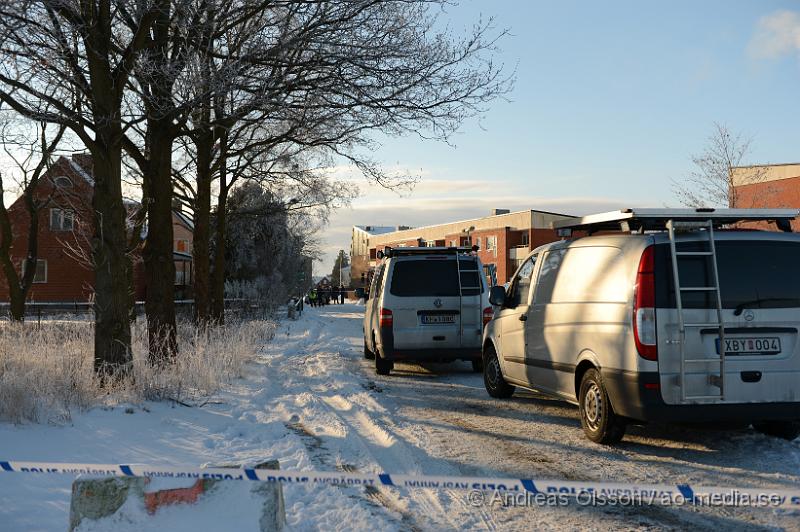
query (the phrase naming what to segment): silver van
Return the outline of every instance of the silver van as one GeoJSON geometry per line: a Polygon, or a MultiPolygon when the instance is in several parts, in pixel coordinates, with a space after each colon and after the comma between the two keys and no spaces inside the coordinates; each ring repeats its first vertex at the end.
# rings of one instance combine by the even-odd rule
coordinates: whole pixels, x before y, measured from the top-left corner
{"type": "Polygon", "coordinates": [[[382,259],[375,271],[367,299],[363,325],[365,358],[374,359],[376,372],[382,375],[389,374],[395,361],[439,361],[470,360],[476,373],[481,371],[482,343],[483,326],[492,318],[492,310],[488,303],[486,284],[483,278],[483,267],[471,247],[405,247],[389,248],[378,252],[378,258],[382,259]]]}
{"type": "Polygon", "coordinates": [[[536,390],[578,404],[582,427],[589,439],[602,444],[620,441],[629,422],[665,421],[684,422],[720,421],[750,424],[764,433],[793,439],[800,434],[800,235],[790,233],[790,222],[800,211],[747,209],[630,209],[554,223],[554,229],[587,231],[590,236],[552,243],[535,249],[520,266],[506,290],[494,286],[489,296],[496,313],[483,334],[484,384],[491,397],[510,397],[516,386],[536,390]],[[784,232],[732,229],[719,230],[743,222],[775,222],[784,232]]]}

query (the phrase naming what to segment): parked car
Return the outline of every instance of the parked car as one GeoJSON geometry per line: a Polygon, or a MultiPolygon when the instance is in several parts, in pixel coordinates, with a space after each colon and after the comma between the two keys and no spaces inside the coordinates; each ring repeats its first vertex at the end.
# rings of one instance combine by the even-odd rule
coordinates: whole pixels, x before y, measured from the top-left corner
{"type": "Polygon", "coordinates": [[[386,248],[385,252],[379,252],[381,261],[377,267],[368,293],[363,324],[365,358],[374,359],[376,372],[382,375],[389,374],[395,361],[421,361],[444,362],[459,360],[469,360],[476,372],[481,372],[481,347],[483,326],[491,319],[492,309],[488,302],[488,296],[481,263],[472,248],[460,247],[386,248]]]}
{"type": "Polygon", "coordinates": [[[723,225],[741,221],[771,220],[787,231],[798,210],[639,209],[615,212],[557,223],[553,227],[591,231],[617,229],[617,234],[594,235],[553,243],[534,249],[518,269],[507,290],[495,286],[489,296],[497,311],[484,332],[484,382],[489,395],[499,398],[511,397],[515,386],[536,390],[578,405],[583,429],[591,441],[612,444],[622,439],[627,423],[654,421],[687,422],[728,421],[751,425],[765,433],[792,439],[800,435],[800,274],[800,234],[747,230],[717,230],[723,225]]]}

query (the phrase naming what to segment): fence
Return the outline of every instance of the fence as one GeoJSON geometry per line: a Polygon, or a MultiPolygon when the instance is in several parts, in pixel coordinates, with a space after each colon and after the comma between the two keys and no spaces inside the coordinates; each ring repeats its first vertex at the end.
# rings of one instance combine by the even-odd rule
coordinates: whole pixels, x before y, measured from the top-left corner
{"type": "MultiPolygon", "coordinates": [[[[36,320],[39,324],[42,319],[71,318],[83,316],[88,320],[94,316],[94,302],[26,302],[25,315],[26,320],[36,320]]],[[[246,299],[224,299],[226,317],[244,319],[266,318],[274,315],[275,305],[246,299]]],[[[176,316],[189,319],[193,317],[195,309],[194,300],[175,300],[176,316]]],[[[6,303],[0,303],[0,319],[8,318],[10,314],[10,305],[6,303]]],[[[135,316],[143,316],[145,312],[144,301],[137,301],[134,305],[135,316]]]]}

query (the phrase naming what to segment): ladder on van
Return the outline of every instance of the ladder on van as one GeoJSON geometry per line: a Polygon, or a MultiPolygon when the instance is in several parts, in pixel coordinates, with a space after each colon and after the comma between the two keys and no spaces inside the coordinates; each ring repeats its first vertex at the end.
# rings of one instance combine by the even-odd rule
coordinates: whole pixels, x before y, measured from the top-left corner
{"type": "MultiPolygon", "coordinates": [[[[479,294],[483,286],[466,286],[462,285],[462,272],[467,271],[475,272],[474,278],[477,279],[480,285],[480,273],[477,269],[477,265],[475,270],[462,270],[461,265],[461,254],[456,252],[456,258],[457,272],[459,291],[459,336],[460,342],[463,342],[464,336],[464,305],[463,301],[464,295],[464,290],[477,290],[479,294]]],[[[482,311],[479,304],[478,308],[478,312],[482,311]]]]}
{"type": "Polygon", "coordinates": [[[725,400],[725,336],[716,248],[714,238],[714,221],[710,219],[703,221],[682,221],[669,219],[666,224],[669,237],[674,288],[678,317],[679,331],[680,363],[679,384],[682,402],[697,400],[725,400]],[[713,293],[716,321],[701,323],[685,322],[683,296],[690,292],[713,293]],[[718,330],[718,342],[717,357],[707,357],[699,358],[700,354],[686,353],[686,329],[714,328],[718,330]],[[682,258],[701,257],[710,261],[711,281],[710,286],[685,286],[681,285],[679,264],[682,258]],[[718,370],[718,375],[708,370],[708,383],[719,389],[719,394],[691,395],[687,393],[687,366],[698,366],[696,365],[715,366],[718,370]],[[681,250],[676,239],[676,233],[686,231],[699,231],[707,233],[707,249],[696,251],[681,250]]]}

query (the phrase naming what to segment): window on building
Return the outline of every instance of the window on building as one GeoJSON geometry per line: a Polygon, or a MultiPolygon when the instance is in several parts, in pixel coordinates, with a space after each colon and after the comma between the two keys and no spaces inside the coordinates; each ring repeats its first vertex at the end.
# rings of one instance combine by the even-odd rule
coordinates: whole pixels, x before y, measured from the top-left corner
{"type": "Polygon", "coordinates": [[[59,176],[54,178],[53,183],[59,188],[67,188],[72,187],[73,183],[68,177],[64,176],[59,176]]]}
{"type": "Polygon", "coordinates": [[[50,227],[51,231],[72,231],[74,224],[74,211],[67,209],[54,208],[50,210],[50,227]]]}
{"type": "Polygon", "coordinates": [[[189,245],[189,239],[176,239],[175,242],[175,251],[179,252],[188,253],[190,252],[189,245]]]}
{"type": "Polygon", "coordinates": [[[431,240],[425,242],[426,246],[427,247],[434,247],[436,246],[436,242],[431,240]]]}
{"type": "MultiPolygon", "coordinates": [[[[47,283],[47,261],[43,259],[37,259],[36,267],[36,271],[34,276],[33,283],[47,283]]],[[[22,275],[25,276],[25,269],[26,261],[22,260],[22,275]]]]}
{"type": "Polygon", "coordinates": [[[189,262],[180,261],[175,263],[175,286],[186,286],[192,283],[191,276],[191,272],[192,264],[189,262]]]}
{"type": "Polygon", "coordinates": [[[475,245],[477,245],[479,249],[483,249],[481,248],[481,244],[482,242],[481,237],[476,237],[475,240],[475,245]]]}
{"type": "Polygon", "coordinates": [[[498,244],[496,236],[487,236],[485,239],[486,245],[485,249],[487,252],[491,252],[496,258],[498,254],[498,244]]]}
{"type": "Polygon", "coordinates": [[[457,245],[456,241],[454,240],[450,240],[449,246],[452,247],[456,247],[457,245]]]}
{"type": "Polygon", "coordinates": [[[522,233],[522,245],[525,246],[529,246],[530,240],[530,236],[528,232],[527,231],[522,233]]]}

